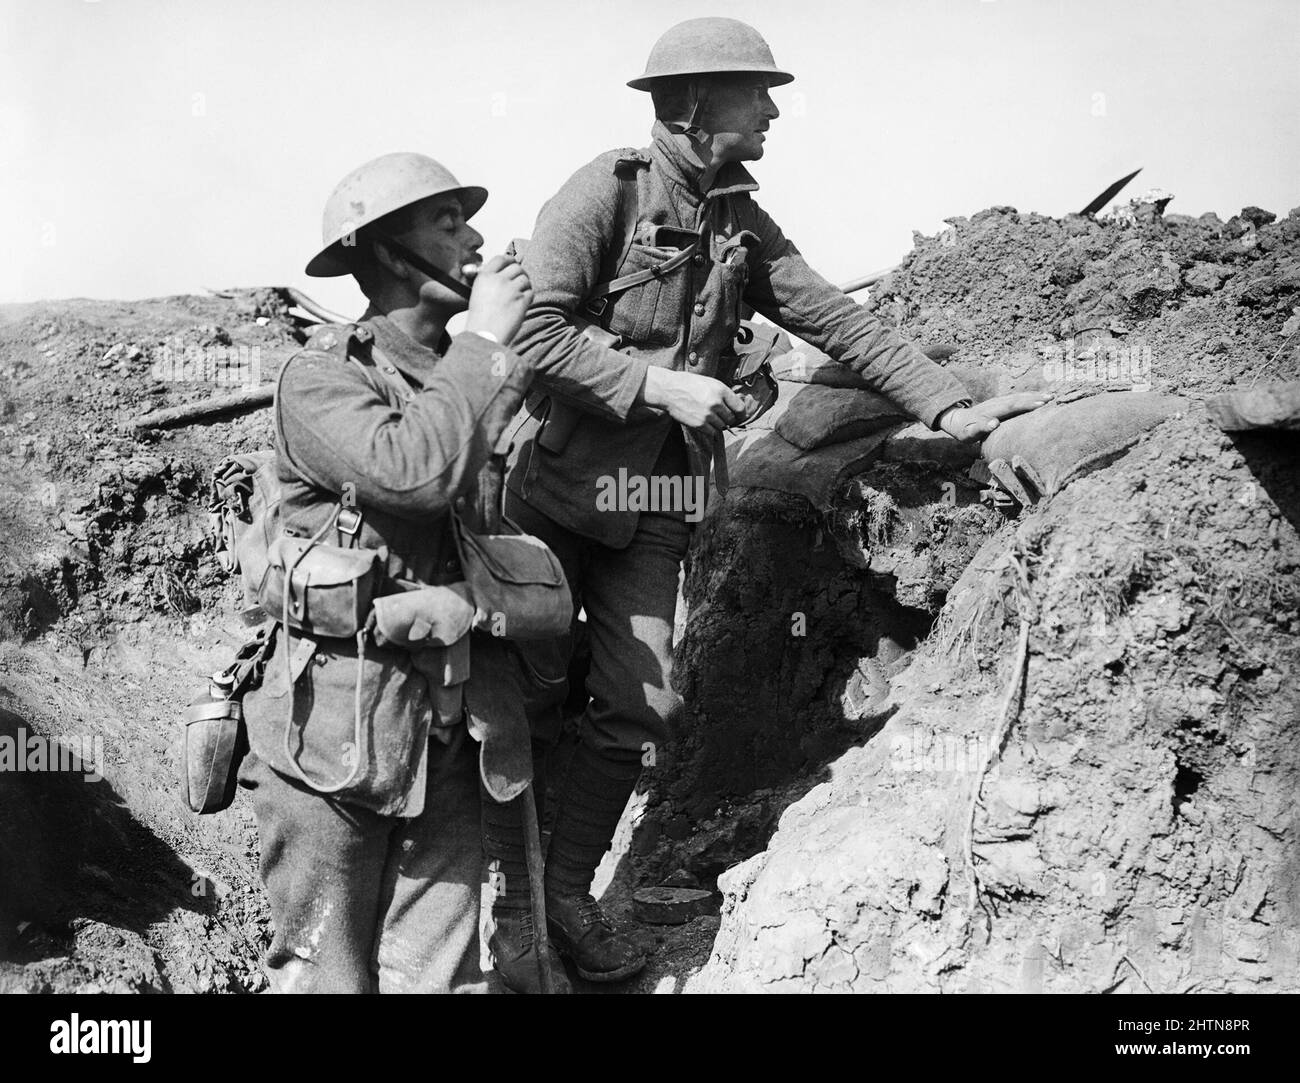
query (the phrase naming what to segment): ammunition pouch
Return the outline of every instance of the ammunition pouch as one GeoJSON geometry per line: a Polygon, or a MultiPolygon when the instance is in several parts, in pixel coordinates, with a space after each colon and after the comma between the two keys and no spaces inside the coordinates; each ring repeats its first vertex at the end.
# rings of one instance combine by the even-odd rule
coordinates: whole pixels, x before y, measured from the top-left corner
{"type": "Polygon", "coordinates": [[[268,552],[268,562],[258,593],[258,600],[264,613],[297,631],[312,635],[339,638],[354,638],[366,625],[383,573],[384,550],[350,549],[283,534],[272,543],[268,552]]]}
{"type": "Polygon", "coordinates": [[[558,637],[569,631],[573,613],[573,603],[566,577],[558,558],[540,539],[526,534],[475,534],[467,528],[458,516],[454,516],[454,532],[462,566],[475,607],[474,628],[492,635],[513,640],[534,640],[558,637]]]}

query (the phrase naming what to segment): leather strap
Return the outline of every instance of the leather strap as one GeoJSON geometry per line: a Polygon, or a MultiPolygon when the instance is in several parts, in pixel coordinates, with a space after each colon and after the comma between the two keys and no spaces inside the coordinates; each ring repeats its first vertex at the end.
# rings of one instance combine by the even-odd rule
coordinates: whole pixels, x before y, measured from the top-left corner
{"type": "Polygon", "coordinates": [[[338,792],[352,783],[359,774],[368,757],[368,750],[362,747],[365,734],[361,712],[362,684],[367,628],[360,629],[356,637],[358,654],[354,696],[354,738],[353,747],[356,759],[352,769],[342,781],[332,784],[321,783],[309,777],[291,751],[290,742],[294,724],[296,679],[293,670],[292,632],[289,620],[293,585],[293,573],[301,561],[337,521],[337,512],[312,538],[285,571],[280,622],[284,639],[286,677],[288,684],[288,716],[283,738],[283,753],[290,767],[303,782],[317,792],[326,794],[338,792]]]}
{"type": "Polygon", "coordinates": [[[617,261],[601,267],[602,277],[608,279],[595,286],[584,304],[588,311],[598,317],[604,314],[607,305],[602,303],[605,299],[651,280],[671,273],[686,263],[698,251],[699,241],[656,267],[613,278],[625,263],[634,241],[639,214],[639,197],[637,187],[637,163],[624,161],[619,163],[618,175],[620,182],[619,213],[620,243],[617,261]]]}
{"type": "Polygon", "coordinates": [[[606,287],[614,280],[627,258],[634,240],[636,227],[639,216],[639,202],[637,174],[631,162],[620,161],[615,169],[620,183],[618,203],[619,219],[619,245],[616,259],[610,260],[608,256],[600,269],[603,282],[596,287],[587,303],[607,295],[606,287]]]}
{"type": "Polygon", "coordinates": [[[698,240],[689,247],[680,251],[674,256],[659,265],[621,277],[597,287],[592,293],[588,302],[627,290],[650,280],[663,277],[674,271],[688,261],[695,253],[699,246],[698,240]]]}
{"type": "Polygon", "coordinates": [[[729,488],[729,470],[724,432],[718,432],[715,437],[712,460],[715,486],[720,494],[725,496],[729,488]]]}

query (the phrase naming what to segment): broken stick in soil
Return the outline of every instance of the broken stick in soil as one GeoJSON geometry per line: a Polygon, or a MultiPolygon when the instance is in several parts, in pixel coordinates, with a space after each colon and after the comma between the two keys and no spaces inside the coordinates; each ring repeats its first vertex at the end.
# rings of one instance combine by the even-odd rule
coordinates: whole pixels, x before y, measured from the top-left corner
{"type": "Polygon", "coordinates": [[[132,422],[132,428],[136,431],[176,427],[220,417],[227,414],[262,408],[271,404],[274,397],[274,387],[267,386],[247,390],[231,395],[205,401],[160,409],[141,416],[132,422]]]}

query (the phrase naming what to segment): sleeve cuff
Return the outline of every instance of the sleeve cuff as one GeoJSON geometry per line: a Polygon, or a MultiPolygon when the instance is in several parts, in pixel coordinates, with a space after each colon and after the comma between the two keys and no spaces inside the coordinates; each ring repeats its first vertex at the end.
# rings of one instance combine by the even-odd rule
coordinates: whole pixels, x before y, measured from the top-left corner
{"type": "Polygon", "coordinates": [[[632,411],[642,393],[645,383],[649,363],[644,357],[633,357],[623,354],[618,354],[626,363],[614,399],[610,404],[620,420],[626,420],[632,411]]]}
{"type": "Polygon", "coordinates": [[[452,339],[452,344],[440,366],[444,374],[452,377],[463,387],[483,386],[492,390],[513,390],[522,394],[531,384],[534,369],[530,362],[509,348],[493,342],[476,332],[461,332],[452,339]]]}
{"type": "MultiPolygon", "coordinates": [[[[937,401],[943,404],[936,407],[932,405],[926,412],[929,417],[927,424],[932,431],[939,431],[939,421],[943,414],[952,408],[968,408],[973,405],[973,401],[968,396],[953,400],[943,399],[937,401]]],[[[925,415],[921,415],[921,420],[926,420],[925,415]]]]}

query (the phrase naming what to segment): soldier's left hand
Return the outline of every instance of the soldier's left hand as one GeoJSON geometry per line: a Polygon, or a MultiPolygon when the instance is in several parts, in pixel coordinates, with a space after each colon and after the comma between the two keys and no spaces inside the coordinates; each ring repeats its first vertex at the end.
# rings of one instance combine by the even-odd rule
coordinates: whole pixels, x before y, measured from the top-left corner
{"type": "Polygon", "coordinates": [[[959,407],[950,409],[943,414],[939,422],[940,429],[955,439],[968,442],[982,439],[996,428],[1002,420],[1037,409],[1053,399],[1053,394],[1049,392],[1020,392],[997,397],[966,408],[959,407]]]}

